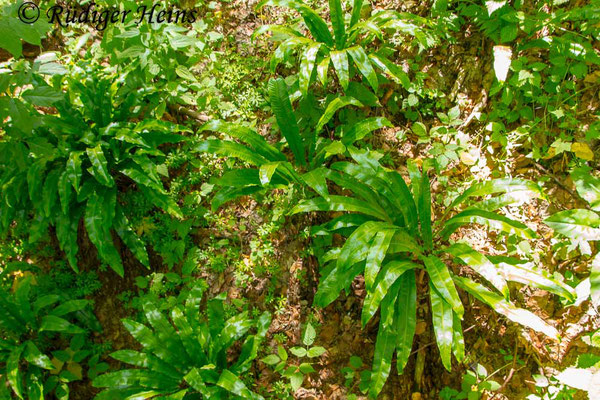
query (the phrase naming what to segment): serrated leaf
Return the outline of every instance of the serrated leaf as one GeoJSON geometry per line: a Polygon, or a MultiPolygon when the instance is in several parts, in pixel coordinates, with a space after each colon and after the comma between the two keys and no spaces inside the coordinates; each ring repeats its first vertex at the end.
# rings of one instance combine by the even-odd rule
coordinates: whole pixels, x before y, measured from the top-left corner
{"type": "Polygon", "coordinates": [[[276,355],[275,354],[271,354],[261,359],[261,361],[268,365],[274,365],[280,362],[280,358],[276,355]]]}
{"type": "Polygon", "coordinates": [[[290,383],[292,392],[296,392],[302,385],[304,379],[304,375],[302,373],[299,372],[291,374],[290,379],[290,383]]]}
{"type": "Polygon", "coordinates": [[[303,336],[302,341],[304,345],[308,346],[312,345],[316,337],[316,332],[312,324],[308,323],[305,329],[303,336]]]}
{"type": "Polygon", "coordinates": [[[64,97],[62,93],[54,88],[50,86],[38,86],[23,92],[22,96],[25,100],[34,105],[38,106],[47,107],[51,107],[55,102],[60,101],[64,97]]]}
{"type": "Polygon", "coordinates": [[[318,357],[325,353],[326,351],[326,349],[322,347],[318,346],[314,347],[312,347],[308,350],[307,355],[309,358],[313,358],[318,357]]]}
{"type": "Polygon", "coordinates": [[[291,353],[297,357],[302,357],[306,356],[307,352],[307,351],[305,348],[301,347],[293,347],[289,349],[291,353]]]}

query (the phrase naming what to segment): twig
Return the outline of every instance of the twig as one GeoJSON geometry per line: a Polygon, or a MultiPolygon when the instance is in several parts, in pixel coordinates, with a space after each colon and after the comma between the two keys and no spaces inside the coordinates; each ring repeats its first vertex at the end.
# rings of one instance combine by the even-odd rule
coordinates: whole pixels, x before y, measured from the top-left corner
{"type": "Polygon", "coordinates": [[[544,167],[538,163],[536,162],[535,161],[534,166],[542,172],[546,174],[553,179],[556,184],[562,189],[569,193],[572,196],[581,199],[585,204],[587,209],[588,207],[589,210],[589,206],[585,200],[577,193],[572,190],[568,187],[563,184],[558,178],[544,167]]]}
{"type": "Polygon", "coordinates": [[[169,109],[174,112],[183,114],[198,121],[202,123],[209,121],[211,118],[205,114],[186,108],[181,105],[175,104],[170,104],[169,109]]]}
{"type": "Polygon", "coordinates": [[[515,340],[515,345],[513,355],[513,360],[511,368],[507,376],[501,386],[496,390],[494,394],[490,400],[493,400],[496,396],[496,394],[502,392],[507,385],[510,380],[511,380],[513,376],[516,371],[515,369],[516,365],[517,357],[518,344],[518,340],[519,339],[515,340]]]}

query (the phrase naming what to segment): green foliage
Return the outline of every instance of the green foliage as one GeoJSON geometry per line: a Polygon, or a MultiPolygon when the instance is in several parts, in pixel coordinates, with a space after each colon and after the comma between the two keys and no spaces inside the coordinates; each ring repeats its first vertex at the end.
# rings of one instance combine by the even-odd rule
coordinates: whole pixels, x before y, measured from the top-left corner
{"type": "MultiPolygon", "coordinates": [[[[276,354],[272,354],[261,359],[266,365],[274,366],[274,371],[289,379],[289,381],[292,392],[296,392],[302,385],[305,375],[316,372],[310,362],[300,362],[297,364],[288,365],[288,353],[283,346],[279,345],[276,354]]],[[[319,357],[325,353],[326,349],[320,346],[312,346],[316,337],[316,332],[314,327],[309,322],[305,329],[302,340],[303,346],[294,346],[288,350],[299,360],[308,357],[309,359],[319,357]]]]}
{"type": "MultiPolygon", "coordinates": [[[[588,255],[592,254],[589,242],[595,242],[600,241],[600,179],[593,175],[588,167],[582,167],[572,170],[571,177],[575,184],[577,192],[581,198],[588,202],[589,208],[585,209],[570,209],[556,213],[543,221],[556,232],[565,237],[571,242],[569,248],[579,248],[581,254],[588,255]]],[[[578,302],[590,298],[595,306],[600,305],[600,253],[597,253],[590,263],[590,274],[578,286],[578,302]]]]}
{"type": "MultiPolygon", "coordinates": [[[[3,398],[35,399],[40,400],[53,393],[59,399],[69,399],[69,391],[67,383],[82,379],[80,363],[91,354],[90,350],[83,346],[88,329],[100,330],[99,324],[89,306],[89,301],[80,298],[74,299],[55,294],[46,294],[35,287],[33,275],[27,272],[21,278],[12,280],[12,291],[0,286],[0,369],[2,373],[0,380],[0,392],[3,398]],[[65,341],[70,343],[67,348],[65,341]]],[[[102,369],[96,358],[87,365],[102,369]]]]}
{"type": "MultiPolygon", "coordinates": [[[[544,289],[570,300],[574,300],[574,290],[517,259],[508,257],[486,256],[464,243],[447,244],[449,237],[459,228],[468,224],[477,224],[526,239],[535,238],[535,233],[525,225],[494,212],[501,207],[514,203],[524,196],[542,197],[541,190],[536,184],[518,179],[506,178],[476,184],[467,189],[450,204],[443,217],[432,222],[429,178],[425,172],[411,175],[411,191],[398,172],[385,169],[369,152],[350,149],[351,155],[357,163],[345,162],[334,163],[331,168],[318,170],[321,175],[352,195],[325,194],[299,203],[291,212],[329,211],[348,212],[314,229],[316,235],[342,234],[348,238],[343,246],[329,250],[321,259],[324,268],[315,300],[316,305],[325,307],[337,298],[341,290],[348,289],[356,275],[363,274],[367,293],[362,310],[362,325],[366,325],[379,308],[381,313],[375,350],[369,395],[374,398],[381,390],[390,372],[392,355],[397,352],[397,370],[401,373],[409,358],[416,326],[416,305],[417,287],[415,270],[425,270],[429,277],[429,292],[434,330],[443,365],[450,370],[452,352],[460,362],[464,357],[464,345],[461,326],[464,310],[456,285],[509,319],[557,339],[558,331],[530,312],[516,307],[509,300],[508,280],[544,289]],[[491,290],[469,278],[457,276],[449,268],[445,259],[469,266],[497,291],[491,290]],[[471,198],[497,194],[473,205],[471,198]]],[[[322,187],[314,187],[319,193],[322,187]]]]}
{"type": "Polygon", "coordinates": [[[142,264],[149,266],[148,254],[141,240],[132,230],[130,223],[119,201],[122,193],[134,186],[155,206],[174,216],[181,217],[179,207],[164,188],[161,177],[168,176],[164,153],[157,148],[166,143],[176,143],[186,139],[174,132],[187,130],[176,125],[153,118],[158,99],[151,92],[120,86],[120,81],[91,68],[54,81],[54,86],[47,85],[36,74],[29,78],[37,87],[23,92],[22,98],[8,98],[8,107],[21,111],[12,113],[0,146],[2,153],[0,160],[3,170],[0,181],[2,182],[1,229],[6,230],[14,220],[30,225],[30,241],[36,241],[45,233],[49,225],[55,227],[60,246],[73,269],[77,270],[77,263],[79,222],[83,220],[83,224],[101,259],[122,276],[123,266],[119,253],[113,243],[112,232],[116,233],[142,264]],[[42,114],[33,106],[51,106],[56,108],[57,114],[42,114]],[[68,91],[64,93],[59,88],[64,84],[68,91]]]}
{"type": "MultiPolygon", "coordinates": [[[[21,3],[17,2],[13,2],[0,5],[0,47],[10,52],[14,58],[18,58],[22,56],[23,46],[22,40],[27,43],[37,46],[41,46],[41,40],[45,38],[51,26],[47,21],[41,18],[32,24],[23,23],[18,17],[21,3]]],[[[28,9],[25,14],[25,18],[32,18],[35,14],[35,10],[28,9]]]]}
{"type": "MultiPolygon", "coordinates": [[[[536,386],[536,394],[531,395],[527,400],[568,400],[576,398],[576,389],[587,393],[587,398],[591,400],[597,398],[600,394],[600,388],[598,384],[600,380],[600,356],[591,352],[579,355],[575,364],[569,367],[555,375],[548,377],[541,375],[534,375],[536,386]]],[[[582,340],[596,351],[600,347],[600,331],[597,330],[584,336],[582,340]]]]}
{"type": "MultiPolygon", "coordinates": [[[[357,356],[351,356],[348,365],[340,370],[344,374],[345,380],[344,385],[350,390],[358,384],[358,389],[362,392],[360,393],[366,394],[368,391],[370,383],[370,372],[368,369],[364,369],[364,365],[362,359],[357,356]]],[[[350,396],[356,396],[352,394],[348,396],[350,400],[350,396]]]]}
{"type": "Polygon", "coordinates": [[[537,159],[550,159],[566,151],[585,161],[590,161],[594,158],[590,140],[598,138],[597,123],[587,124],[582,113],[577,111],[583,96],[597,87],[597,77],[591,73],[600,63],[600,57],[593,47],[599,36],[598,23],[600,16],[597,12],[599,2],[595,0],[577,5],[566,2],[555,2],[551,5],[545,1],[521,2],[494,1],[484,2],[459,2],[454,15],[464,24],[463,29],[475,25],[481,28],[482,32],[495,43],[505,45],[507,76],[505,82],[496,80],[490,88],[492,106],[485,120],[495,125],[493,141],[501,144],[503,149],[508,152],[516,144],[524,146],[530,157],[537,159]]]}
{"type": "Polygon", "coordinates": [[[421,48],[426,48],[435,44],[435,39],[427,29],[431,22],[426,19],[412,14],[386,10],[364,16],[368,11],[361,0],[353,0],[351,12],[346,13],[341,0],[329,0],[330,22],[326,22],[317,11],[300,1],[280,0],[263,0],[258,8],[266,6],[280,6],[293,9],[301,15],[310,35],[306,35],[289,26],[269,25],[261,27],[253,34],[254,36],[270,31],[277,35],[276,40],[281,42],[271,58],[271,68],[274,72],[279,64],[290,61],[292,52],[296,52],[298,56],[299,91],[306,96],[312,83],[318,79],[327,88],[330,64],[335,71],[340,85],[347,92],[350,87],[350,83],[355,76],[365,80],[376,94],[381,81],[388,78],[408,89],[412,86],[407,74],[390,60],[394,52],[386,35],[391,32],[403,34],[403,36],[414,37],[421,48]],[[371,45],[375,42],[381,44],[376,47],[371,45]]]}
{"type": "Polygon", "coordinates": [[[462,377],[461,388],[460,392],[456,390],[446,387],[440,392],[439,396],[441,400],[458,400],[462,399],[473,400],[479,400],[487,392],[494,392],[500,388],[500,384],[490,378],[491,376],[483,365],[476,363],[475,362],[471,369],[465,372],[462,377]]]}
{"type": "Polygon", "coordinates": [[[299,125],[300,117],[299,113],[294,111],[285,81],[281,79],[269,81],[269,96],[272,110],[279,129],[293,155],[292,163],[283,152],[269,143],[255,131],[246,127],[221,121],[212,121],[204,125],[199,131],[217,131],[237,139],[242,143],[229,140],[209,139],[194,147],[195,151],[213,153],[224,156],[233,157],[253,166],[253,168],[234,169],[225,173],[216,183],[224,188],[214,196],[212,203],[213,211],[226,202],[243,195],[255,194],[265,188],[273,188],[284,187],[292,183],[306,184],[311,182],[317,185],[321,177],[313,171],[334,155],[345,153],[348,146],[360,140],[373,131],[390,125],[389,121],[382,117],[373,117],[344,126],[340,133],[341,139],[333,141],[324,139],[318,136],[325,126],[330,122],[337,111],[350,105],[361,106],[359,101],[351,97],[336,97],[328,105],[314,126],[310,125],[301,130],[299,125]],[[303,170],[309,171],[301,175],[303,170]]]}
{"type": "MultiPolygon", "coordinates": [[[[205,60],[211,53],[211,45],[218,40],[216,32],[210,31],[210,21],[212,14],[202,7],[203,2],[197,2],[195,22],[189,27],[181,23],[149,23],[145,20],[140,23],[134,18],[124,24],[109,24],[103,34],[100,46],[89,47],[88,55],[99,61],[109,59],[111,65],[118,66],[121,71],[126,72],[123,78],[129,86],[147,86],[156,91],[160,99],[156,112],[159,117],[166,111],[168,106],[179,104],[187,106],[204,106],[204,96],[197,96],[205,90],[206,85],[197,78],[198,74],[197,65],[205,60]]],[[[129,0],[124,4],[128,9],[135,10],[141,5],[129,0]]],[[[163,2],[162,7],[169,8],[175,6],[170,2],[163,2]]],[[[88,39],[90,33],[86,33],[82,38],[88,39]]]]}
{"type": "Polygon", "coordinates": [[[143,307],[149,326],[127,319],[123,320],[124,326],[143,347],[142,351],[120,350],[110,355],[115,359],[137,367],[133,369],[125,369],[101,375],[92,382],[95,387],[106,388],[96,398],[101,399],[123,399],[141,396],[154,396],[183,399],[192,398],[230,398],[261,399],[262,397],[248,389],[239,376],[249,370],[269,327],[271,319],[269,313],[265,312],[256,320],[252,320],[245,311],[225,320],[224,295],[208,300],[206,311],[201,315],[200,308],[204,288],[200,283],[191,289],[183,305],[177,305],[172,308],[169,319],[157,309],[154,302],[144,302],[143,307]],[[228,354],[233,346],[244,338],[238,358],[233,362],[228,354]],[[250,329],[255,329],[257,333],[249,334],[250,329]]]}
{"type": "Polygon", "coordinates": [[[584,242],[600,240],[600,179],[592,175],[589,168],[575,168],[571,175],[574,182],[578,193],[580,197],[589,203],[589,209],[572,209],[559,212],[546,219],[544,222],[557,232],[575,241],[582,241],[584,242]]]}

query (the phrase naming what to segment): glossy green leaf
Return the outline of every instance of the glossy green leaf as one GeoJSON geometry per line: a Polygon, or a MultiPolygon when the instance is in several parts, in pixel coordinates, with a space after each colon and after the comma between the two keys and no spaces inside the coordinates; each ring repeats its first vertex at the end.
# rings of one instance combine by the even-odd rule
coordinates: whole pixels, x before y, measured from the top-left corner
{"type": "Polygon", "coordinates": [[[308,323],[305,328],[302,340],[304,345],[307,346],[311,346],[316,338],[316,331],[312,325],[311,323],[308,323]]]}
{"type": "Polygon", "coordinates": [[[36,365],[41,368],[51,370],[55,368],[50,359],[47,355],[43,354],[39,349],[32,341],[28,340],[24,344],[23,358],[28,362],[32,364],[36,365]]]}
{"type": "Polygon", "coordinates": [[[218,380],[217,385],[223,388],[229,392],[245,399],[262,399],[262,396],[257,395],[252,393],[241,380],[240,378],[228,370],[223,370],[218,380]]]}
{"type": "Polygon", "coordinates": [[[381,317],[375,346],[370,384],[368,392],[369,397],[376,398],[379,393],[382,389],[390,373],[393,353],[396,347],[397,333],[394,325],[395,303],[401,281],[397,281],[392,286],[381,304],[381,317]]]}
{"type": "Polygon", "coordinates": [[[387,119],[383,117],[372,117],[363,120],[353,125],[350,129],[345,132],[341,140],[344,145],[349,145],[364,138],[365,136],[374,131],[380,129],[384,127],[390,127],[392,126],[391,122],[387,119]]]}
{"type": "Polygon", "coordinates": [[[360,46],[353,46],[346,50],[350,56],[360,72],[366,79],[375,92],[377,92],[378,86],[378,81],[376,73],[364,49],[360,46]]]}
{"type": "Polygon", "coordinates": [[[322,347],[318,346],[314,346],[316,347],[312,347],[308,350],[307,355],[310,358],[315,358],[320,356],[326,352],[326,349],[322,347]]]}
{"type": "Polygon", "coordinates": [[[73,324],[62,318],[52,315],[48,315],[41,318],[39,331],[48,331],[66,333],[75,334],[84,333],[85,331],[79,327],[73,324]]]}
{"type": "Polygon", "coordinates": [[[86,153],[90,161],[92,166],[90,172],[99,183],[106,186],[110,187],[114,186],[114,181],[108,170],[107,161],[104,154],[100,144],[92,148],[87,148],[86,153]]]}
{"type": "Polygon", "coordinates": [[[302,166],[306,164],[303,141],[300,135],[298,126],[287,89],[287,85],[282,78],[270,80],[268,86],[270,104],[277,121],[278,126],[283,136],[284,136],[294,155],[296,163],[302,166]]]}
{"type": "Polygon", "coordinates": [[[345,91],[348,87],[349,81],[350,81],[349,70],[349,61],[347,52],[344,50],[339,51],[330,51],[330,58],[338,77],[340,84],[345,91]]]}
{"type": "Polygon", "coordinates": [[[494,262],[500,274],[508,281],[521,283],[526,285],[543,289],[562,297],[570,301],[575,300],[576,295],[574,290],[566,284],[555,279],[549,274],[544,271],[537,270],[532,263],[524,262],[506,257],[494,257],[489,260],[494,262]]]}
{"type": "Polygon", "coordinates": [[[416,327],[417,319],[417,304],[416,302],[417,288],[414,270],[406,270],[399,278],[400,282],[397,298],[395,304],[395,330],[397,333],[396,345],[397,365],[398,374],[402,374],[405,367],[411,354],[416,327]]]}
{"type": "Polygon", "coordinates": [[[333,46],[333,38],[324,20],[313,10],[309,7],[300,3],[296,3],[299,4],[295,7],[302,16],[306,25],[309,29],[311,33],[316,40],[325,44],[330,47],[333,46]]]}
{"type": "Polygon", "coordinates": [[[593,211],[594,210],[600,212],[600,179],[594,176],[588,168],[577,168],[570,174],[573,180],[578,194],[589,203],[593,211]]]}
{"type": "MultiPolygon", "coordinates": [[[[123,266],[118,252],[114,246],[110,232],[110,226],[113,224],[107,224],[107,213],[106,192],[99,194],[94,191],[87,202],[85,211],[84,224],[91,242],[96,246],[99,256],[116,272],[122,277],[124,273],[123,266]]],[[[112,213],[114,213],[114,204],[112,213]]]]}
{"type": "Polygon", "coordinates": [[[43,210],[46,217],[50,217],[54,210],[56,202],[58,198],[58,189],[57,191],[61,170],[55,169],[50,172],[45,179],[41,194],[42,198],[43,210]]]}
{"type": "Polygon", "coordinates": [[[353,4],[351,17],[349,26],[352,27],[360,20],[363,3],[363,0],[353,0],[353,4]]]}
{"type": "Polygon", "coordinates": [[[274,174],[277,169],[281,164],[281,162],[271,162],[260,166],[259,173],[260,182],[263,186],[269,184],[274,174]]]}
{"type": "Polygon", "coordinates": [[[318,63],[317,68],[317,75],[319,80],[323,86],[327,86],[328,80],[327,78],[329,67],[331,60],[330,56],[326,56],[318,63]]]}
{"type": "Polygon", "coordinates": [[[187,382],[192,388],[205,396],[210,396],[210,393],[198,369],[193,367],[184,377],[185,382],[187,382]]]}
{"type": "Polygon", "coordinates": [[[583,209],[572,209],[559,212],[544,220],[544,223],[551,227],[555,231],[569,238],[577,240],[582,240],[595,241],[600,240],[600,215],[592,211],[583,209]]]}
{"type": "Polygon", "coordinates": [[[379,232],[374,236],[367,254],[364,277],[365,277],[365,283],[367,291],[372,289],[388,249],[395,232],[393,229],[386,229],[379,232]]]}
{"type": "Polygon", "coordinates": [[[39,369],[30,368],[27,372],[26,378],[27,398],[29,400],[44,400],[44,394],[43,392],[44,388],[44,384],[43,380],[42,375],[39,369]]]}
{"type": "Polygon", "coordinates": [[[237,158],[255,166],[259,166],[269,161],[264,157],[246,146],[235,142],[212,139],[208,139],[193,147],[193,151],[199,152],[203,152],[211,154],[216,154],[224,156],[237,158]]]}
{"type": "Polygon", "coordinates": [[[458,228],[463,225],[471,223],[484,225],[501,231],[511,235],[515,235],[524,239],[531,239],[536,237],[536,234],[524,224],[493,212],[475,209],[469,209],[459,213],[445,223],[444,228],[439,235],[446,239],[458,228]]]}
{"type": "Polygon", "coordinates": [[[338,49],[343,49],[345,45],[345,28],[344,13],[342,9],[341,0],[329,0],[329,4],[330,16],[332,24],[334,35],[336,47],[338,49]]]}
{"type": "Polygon", "coordinates": [[[507,301],[501,296],[489,290],[483,286],[466,278],[455,276],[452,278],[461,288],[469,293],[479,300],[488,305],[497,312],[505,316],[512,321],[542,333],[553,339],[558,340],[558,331],[552,326],[548,324],[536,315],[527,310],[518,308],[511,303],[507,301]]]}
{"type": "Polygon", "coordinates": [[[311,82],[311,78],[314,70],[317,56],[317,54],[321,46],[321,43],[315,43],[307,47],[306,51],[302,55],[300,64],[299,75],[299,85],[301,93],[305,96],[308,92],[309,86],[311,82]]]}
{"type": "Polygon", "coordinates": [[[458,315],[462,319],[464,312],[464,308],[461,301],[447,266],[436,256],[429,256],[421,258],[425,264],[427,272],[431,280],[430,282],[440,295],[452,308],[458,315]]]}
{"type": "Polygon", "coordinates": [[[384,220],[389,220],[388,216],[375,209],[365,202],[354,198],[342,196],[331,195],[327,199],[323,198],[315,198],[301,202],[292,209],[291,214],[314,211],[338,211],[359,212],[384,220]]]}
{"type": "Polygon", "coordinates": [[[373,65],[380,69],[382,71],[391,79],[395,82],[401,85],[406,89],[408,89],[411,87],[411,83],[408,74],[401,69],[401,68],[390,61],[385,57],[377,53],[372,53],[368,56],[373,65]]]}
{"type": "Polygon", "coordinates": [[[342,108],[351,105],[361,107],[362,103],[351,97],[346,96],[342,97],[337,97],[328,104],[323,114],[319,120],[315,129],[318,134],[323,128],[332,118],[337,111],[342,108]]]}
{"type": "Polygon", "coordinates": [[[419,265],[407,260],[396,260],[388,262],[384,265],[375,282],[374,289],[367,292],[367,295],[364,301],[362,311],[361,320],[363,327],[365,326],[374,315],[385,297],[391,289],[390,289],[399,279],[406,272],[419,267],[419,265]]]}
{"type": "Polygon", "coordinates": [[[69,264],[76,272],[78,272],[77,259],[77,255],[79,248],[77,242],[79,221],[80,219],[80,213],[71,213],[70,215],[62,214],[57,217],[55,226],[56,228],[56,234],[61,250],[65,252],[66,257],[69,264]]]}
{"type": "Polygon", "coordinates": [[[57,188],[62,212],[65,216],[69,214],[69,208],[72,196],[72,192],[71,183],[69,180],[68,175],[65,169],[61,174],[57,183],[57,188]]]}
{"type": "Polygon", "coordinates": [[[22,97],[28,102],[34,105],[44,107],[52,107],[54,103],[63,99],[64,95],[58,90],[50,86],[38,86],[23,92],[22,97]]]}
{"type": "Polygon", "coordinates": [[[451,371],[451,360],[453,336],[454,336],[453,327],[453,313],[452,306],[445,301],[444,298],[430,282],[430,295],[432,316],[432,320],[438,348],[441,356],[442,362],[447,371],[451,371]]]}
{"type": "Polygon", "coordinates": [[[84,299],[77,300],[69,300],[62,303],[51,311],[50,314],[52,315],[61,317],[67,314],[82,310],[89,304],[89,301],[84,299]]]}
{"type": "Polygon", "coordinates": [[[171,391],[175,391],[178,387],[178,381],[156,372],[143,369],[126,369],[107,373],[94,378],[93,387],[112,387],[117,388],[121,387],[125,388],[130,387],[138,389],[135,393],[143,393],[147,391],[146,389],[159,389],[171,391]]]}
{"type": "Polygon", "coordinates": [[[509,293],[506,280],[500,273],[494,264],[484,255],[473,249],[468,245],[461,243],[456,243],[446,248],[444,251],[459,259],[464,263],[469,266],[489,282],[507,298],[509,293]]]}
{"type": "Polygon", "coordinates": [[[19,369],[19,360],[21,359],[21,355],[24,349],[24,345],[19,346],[15,346],[10,352],[6,360],[6,373],[7,379],[15,394],[21,399],[23,399],[23,388],[22,377],[21,373],[19,369]]]}
{"type": "Polygon", "coordinates": [[[267,160],[276,161],[276,160],[283,161],[287,160],[281,152],[271,145],[260,135],[253,130],[239,124],[234,124],[219,120],[214,120],[208,122],[201,127],[198,132],[212,131],[224,133],[237,139],[251,146],[253,149],[267,160]]]}
{"type": "Polygon", "coordinates": [[[452,328],[453,332],[452,346],[453,352],[458,362],[462,363],[465,359],[465,347],[462,327],[460,318],[457,314],[453,312],[453,324],[452,328]]]}
{"type": "Polygon", "coordinates": [[[65,170],[67,174],[68,179],[71,183],[76,193],[79,193],[81,178],[82,174],[81,161],[81,156],[82,152],[71,152],[67,161],[65,170]]]}
{"type": "Polygon", "coordinates": [[[419,195],[417,201],[418,211],[421,230],[421,234],[424,244],[425,250],[431,251],[433,247],[433,239],[431,219],[431,204],[430,183],[426,171],[423,171],[422,177],[420,181],[420,186],[419,195]]]}
{"type": "Polygon", "coordinates": [[[496,193],[503,193],[522,192],[523,198],[530,198],[529,192],[537,196],[544,197],[543,192],[537,183],[517,178],[501,178],[475,184],[471,186],[455,199],[447,209],[448,212],[469,198],[477,196],[483,196],[496,193]]]}
{"type": "Polygon", "coordinates": [[[113,223],[114,228],[116,232],[135,257],[145,266],[149,268],[150,266],[149,258],[144,243],[131,228],[131,224],[124,214],[120,206],[117,206],[115,212],[115,217],[113,223]]]}

